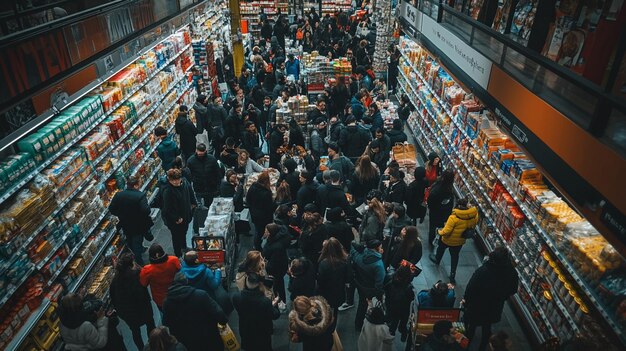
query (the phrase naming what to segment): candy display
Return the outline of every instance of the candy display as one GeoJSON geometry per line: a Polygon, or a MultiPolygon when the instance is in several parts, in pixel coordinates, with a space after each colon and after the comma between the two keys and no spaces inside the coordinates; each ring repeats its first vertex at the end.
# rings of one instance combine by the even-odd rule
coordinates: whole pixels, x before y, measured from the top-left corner
{"type": "Polygon", "coordinates": [[[455,188],[459,196],[467,196],[478,205],[483,218],[478,226],[484,243],[488,249],[500,244],[509,247],[515,259],[521,282],[519,294],[520,304],[545,341],[553,336],[566,340],[577,333],[597,341],[608,339],[612,329],[622,333],[626,324],[623,302],[626,298],[625,260],[598,231],[554,190],[539,169],[508,135],[497,127],[493,113],[485,108],[472,94],[467,92],[453,79],[430,53],[411,40],[403,37],[400,43],[402,55],[399,79],[400,90],[409,96],[417,110],[409,118],[408,125],[425,152],[435,151],[441,156],[445,166],[456,170],[455,188]]]}

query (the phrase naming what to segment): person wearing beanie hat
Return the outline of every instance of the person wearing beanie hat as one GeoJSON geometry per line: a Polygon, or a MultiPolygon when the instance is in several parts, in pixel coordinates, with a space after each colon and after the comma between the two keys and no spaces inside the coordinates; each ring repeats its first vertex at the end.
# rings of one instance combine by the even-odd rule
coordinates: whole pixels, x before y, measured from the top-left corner
{"type": "Polygon", "coordinates": [[[355,327],[358,332],[362,329],[367,307],[367,300],[377,296],[380,300],[384,292],[383,286],[385,275],[385,270],[382,259],[382,241],[374,239],[367,242],[367,248],[363,249],[361,245],[354,243],[352,245],[350,253],[353,263],[355,277],[354,282],[359,294],[359,302],[355,319],[355,327]]]}
{"type": "Polygon", "coordinates": [[[279,301],[279,297],[271,301],[260,288],[262,281],[262,277],[255,273],[249,273],[246,278],[245,289],[239,292],[233,294],[232,300],[239,317],[239,333],[241,337],[241,348],[247,350],[272,350],[273,320],[280,318],[280,312],[277,306],[279,301]]]}
{"type": "Polygon", "coordinates": [[[329,160],[327,165],[329,169],[338,171],[340,173],[342,182],[348,180],[354,171],[354,165],[350,159],[340,154],[340,149],[338,145],[334,142],[330,142],[328,145],[328,152],[329,160]]]}
{"type": "Polygon", "coordinates": [[[175,275],[172,283],[167,292],[167,296],[163,305],[163,324],[169,328],[172,335],[176,337],[189,351],[214,350],[222,350],[224,346],[218,330],[218,324],[226,324],[229,320],[219,305],[203,290],[188,285],[188,280],[184,273],[180,272],[175,275]]]}
{"type": "Polygon", "coordinates": [[[177,257],[167,255],[161,245],[153,243],[148,250],[150,263],[142,268],[139,277],[140,283],[145,287],[149,286],[153,299],[159,310],[162,310],[163,305],[168,289],[172,283],[175,275],[181,268],[181,263],[177,257]]]}

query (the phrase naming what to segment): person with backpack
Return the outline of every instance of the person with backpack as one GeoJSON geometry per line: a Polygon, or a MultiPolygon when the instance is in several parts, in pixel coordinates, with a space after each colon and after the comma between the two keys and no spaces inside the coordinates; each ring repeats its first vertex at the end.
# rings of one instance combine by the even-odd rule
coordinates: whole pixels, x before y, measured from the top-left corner
{"type": "Polygon", "coordinates": [[[429,216],[429,244],[431,251],[434,247],[434,241],[436,234],[436,229],[443,227],[445,222],[452,212],[454,204],[454,194],[453,190],[454,174],[454,170],[446,169],[442,174],[441,179],[433,184],[430,189],[427,201],[429,216]]]}
{"type": "Polygon", "coordinates": [[[358,159],[364,152],[372,137],[370,132],[367,130],[358,126],[356,116],[350,115],[346,117],[346,127],[341,130],[338,143],[344,155],[350,159],[354,163],[356,163],[358,159]]]}
{"type": "Polygon", "coordinates": [[[383,238],[383,230],[386,223],[387,217],[386,213],[381,200],[381,193],[377,190],[371,190],[366,197],[367,210],[363,215],[363,219],[359,228],[359,235],[361,243],[366,243],[372,240],[378,240],[382,242],[383,238]]]}
{"type": "Polygon", "coordinates": [[[450,250],[451,262],[450,281],[455,284],[455,275],[458,263],[460,252],[467,238],[467,231],[473,229],[476,225],[478,221],[478,211],[476,207],[469,207],[467,198],[462,198],[457,201],[456,207],[448,218],[444,227],[438,233],[441,237],[436,256],[432,254],[428,257],[438,266],[446,249],[450,250]]]}
{"type": "Polygon", "coordinates": [[[366,247],[362,245],[354,243],[352,245],[350,254],[353,264],[353,269],[355,276],[354,282],[359,294],[359,299],[355,321],[356,332],[362,329],[367,307],[367,301],[375,297],[381,300],[384,293],[384,286],[385,270],[382,259],[383,248],[381,241],[375,239],[367,242],[366,247]]]}
{"type": "Polygon", "coordinates": [[[171,136],[168,136],[167,131],[164,127],[160,126],[155,128],[154,133],[157,138],[160,139],[160,143],[157,147],[157,152],[158,156],[161,160],[161,165],[164,171],[166,171],[170,169],[174,160],[177,156],[181,154],[181,151],[176,143],[171,136]]]}
{"type": "Polygon", "coordinates": [[[188,115],[188,108],[184,105],[180,105],[178,116],[175,122],[175,130],[178,135],[179,133],[181,152],[182,150],[183,160],[186,161],[194,153],[196,144],[196,135],[198,134],[198,130],[191,120],[189,120],[188,115]]]}
{"type": "Polygon", "coordinates": [[[349,180],[351,176],[354,171],[354,164],[350,160],[350,159],[340,153],[339,147],[335,142],[330,142],[327,151],[329,159],[327,165],[329,169],[339,171],[342,182],[343,181],[349,180]]]}

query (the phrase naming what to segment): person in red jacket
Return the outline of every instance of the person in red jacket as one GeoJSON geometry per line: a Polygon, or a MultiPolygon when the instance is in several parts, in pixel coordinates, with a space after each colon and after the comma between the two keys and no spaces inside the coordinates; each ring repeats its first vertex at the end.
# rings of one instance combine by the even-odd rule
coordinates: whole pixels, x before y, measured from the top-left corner
{"type": "Polygon", "coordinates": [[[149,286],[154,301],[159,309],[162,310],[163,303],[167,295],[168,289],[172,283],[175,275],[181,268],[180,260],[176,257],[167,255],[160,244],[154,243],[149,247],[149,257],[150,263],[142,268],[139,279],[141,284],[146,287],[149,286]]]}

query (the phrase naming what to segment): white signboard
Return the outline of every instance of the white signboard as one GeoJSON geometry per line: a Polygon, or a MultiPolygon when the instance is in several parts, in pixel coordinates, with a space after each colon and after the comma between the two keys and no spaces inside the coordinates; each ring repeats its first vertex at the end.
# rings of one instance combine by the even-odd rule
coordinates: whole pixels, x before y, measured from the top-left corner
{"type": "MultiPolygon", "coordinates": [[[[398,7],[399,11],[399,15],[410,25],[413,31],[419,31],[421,25],[421,21],[422,13],[419,11],[407,1],[402,1],[398,7]]],[[[409,33],[414,36],[418,33],[409,33]]]]}
{"type": "Polygon", "coordinates": [[[421,28],[418,27],[421,33],[443,53],[483,88],[487,89],[489,80],[492,62],[467,44],[461,39],[428,16],[423,15],[421,19],[421,28]]]}

